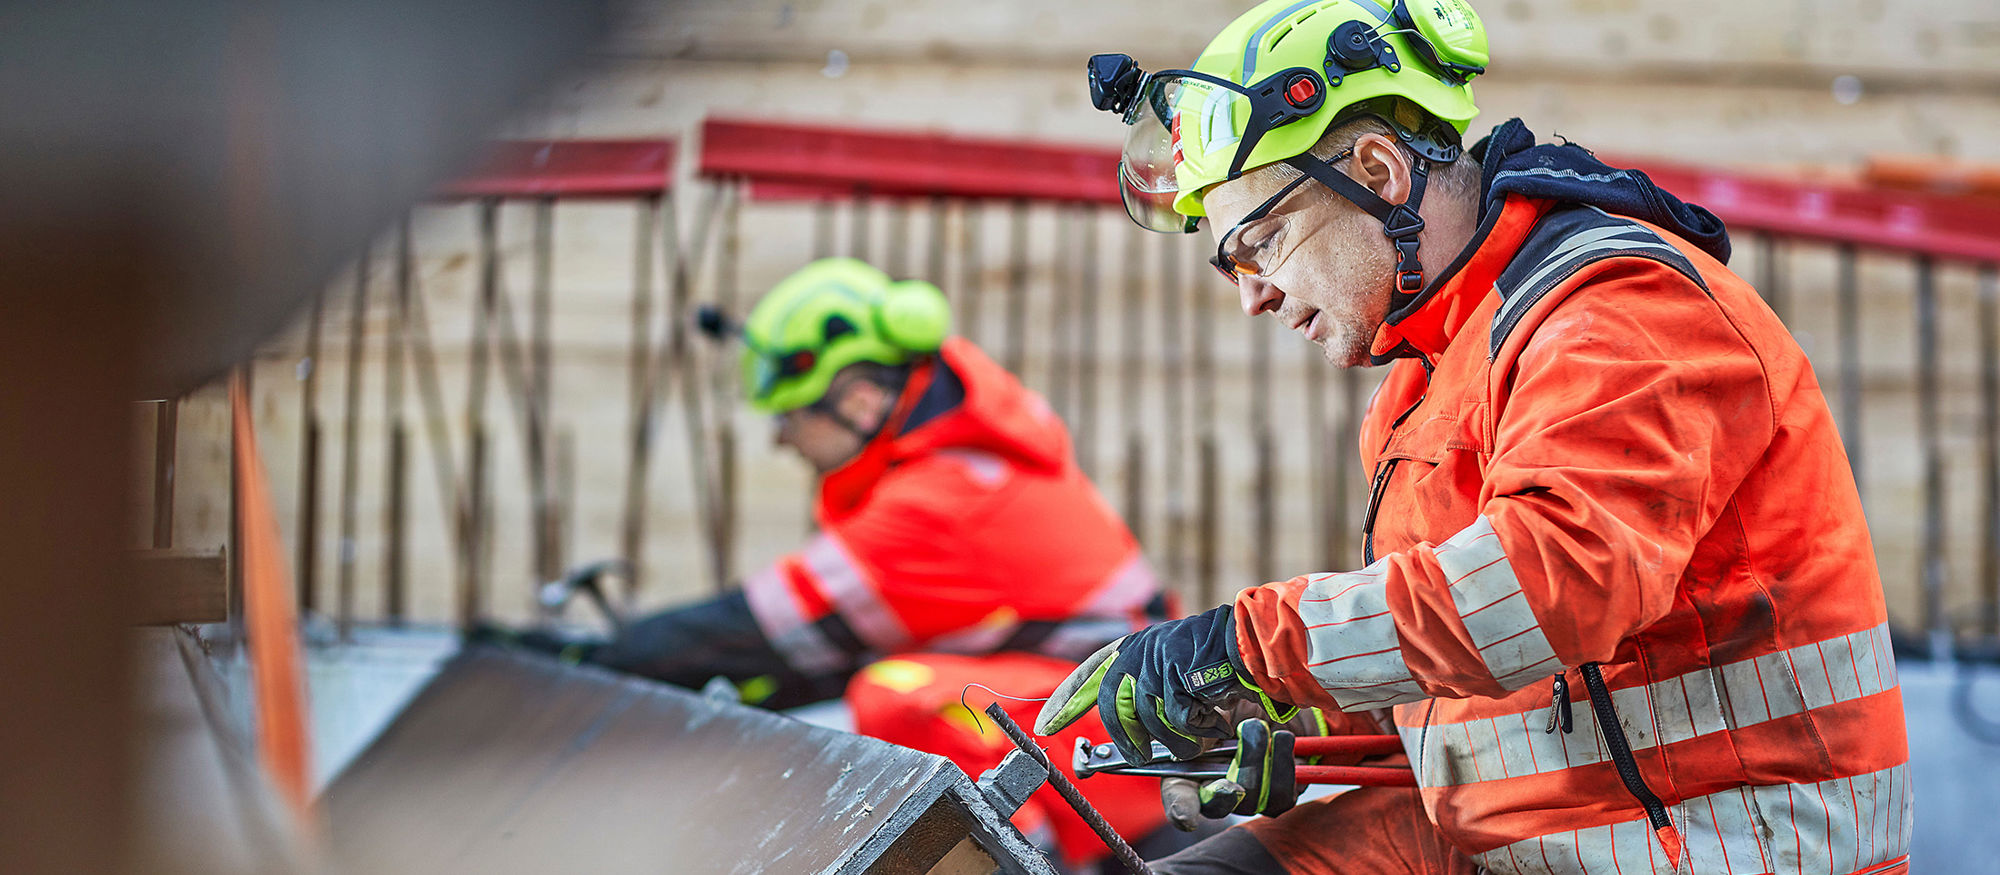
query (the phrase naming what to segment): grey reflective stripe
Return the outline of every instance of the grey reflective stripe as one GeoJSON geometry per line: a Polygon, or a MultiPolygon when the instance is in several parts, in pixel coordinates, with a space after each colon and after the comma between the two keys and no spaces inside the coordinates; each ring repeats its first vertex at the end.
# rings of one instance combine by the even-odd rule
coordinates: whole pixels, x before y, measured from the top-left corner
{"type": "MultiPolygon", "coordinates": [[[[1885,692],[1897,686],[1886,624],[1715,667],[1699,669],[1646,685],[1612,690],[1611,699],[1631,748],[1636,752],[1760,723],[1885,692]]],[[[1576,707],[1572,732],[1547,733],[1546,710],[1541,706],[1517,714],[1399,729],[1412,759],[1425,765],[1417,780],[1424,787],[1442,787],[1552,772],[1609,761],[1592,708],[1576,707]]]]}
{"type": "Polygon", "coordinates": [[[1389,563],[1386,557],[1360,571],[1315,576],[1300,595],[1297,611],[1307,634],[1307,667],[1311,674],[1343,710],[1357,710],[1420,700],[1427,697],[1412,677],[1400,651],[1400,640],[1387,601],[1385,581],[1389,563]]]}
{"type": "MultiPolygon", "coordinates": [[[[1492,319],[1488,358],[1496,358],[1504,341],[1526,314],[1553,289],[1594,261],[1623,256],[1641,257],[1667,265],[1706,291],[1706,282],[1686,255],[1647,227],[1631,219],[1612,215],[1596,207],[1562,204],[1543,216],[1516,254],[1516,262],[1503,271],[1493,290],[1503,299],[1492,319]]],[[[1608,179],[1624,174],[1586,174],[1537,168],[1513,173],[1608,179]]]]}
{"type": "Polygon", "coordinates": [[[993,453],[960,448],[950,448],[935,452],[935,457],[957,461],[963,465],[969,478],[982,488],[993,489],[1005,484],[1011,477],[1014,468],[1007,460],[993,453]]]}
{"type": "MultiPolygon", "coordinates": [[[[1110,641],[1149,625],[1143,610],[1160,592],[1159,582],[1141,553],[1136,548],[1103,581],[1071,618],[1056,624],[1049,634],[1031,648],[1034,653],[1080,661],[1110,641]]],[[[1023,625],[1011,610],[996,611],[978,624],[925,641],[924,649],[945,652],[975,654],[994,652],[1004,645],[1023,625]]]]}
{"type": "MultiPolygon", "coordinates": [[[[1345,710],[1352,710],[1418,700],[1426,697],[1404,662],[1394,618],[1387,605],[1386,558],[1359,572],[1317,576],[1301,594],[1296,610],[1307,633],[1307,665],[1313,676],[1345,710]]],[[[1456,609],[1484,667],[1503,687],[1515,690],[1561,667],[1519,584],[1491,522],[1483,516],[1432,550],[1456,609]]]]}
{"type": "Polygon", "coordinates": [[[1553,177],[1590,182],[1612,182],[1630,177],[1627,170],[1619,170],[1606,174],[1583,174],[1571,169],[1539,168],[1527,168],[1529,169],[1504,171],[1496,174],[1492,182],[1497,183],[1510,177],[1529,176],[1553,177]]]}
{"type": "Polygon", "coordinates": [[[877,652],[894,652],[910,644],[910,636],[899,618],[886,603],[847,548],[832,533],[821,533],[811,539],[801,553],[805,566],[824,595],[865,646],[877,652]]]}
{"type": "Polygon", "coordinates": [[[1270,29],[1299,11],[1324,0],[1301,0],[1272,17],[1252,32],[1246,45],[1243,61],[1242,84],[1246,86],[1255,82],[1255,74],[1260,44],[1264,36],[1270,29]]]}
{"type": "Polygon", "coordinates": [[[1547,675],[1561,666],[1521,588],[1489,519],[1483,515],[1433,550],[1460,617],[1486,668],[1504,689],[1515,690],[1547,675]]]}
{"type": "Polygon", "coordinates": [[[1497,323],[1515,318],[1516,311],[1534,296],[1525,292],[1540,284],[1556,271],[1575,262],[1575,267],[1582,264],[1576,259],[1584,259],[1595,253],[1645,245],[1655,245],[1673,252],[1643,227],[1636,225],[1614,225],[1581,232],[1566,240],[1549,254],[1532,274],[1515,288],[1501,290],[1507,301],[1495,317],[1497,323]]]}
{"type": "Polygon", "coordinates": [[[807,675],[833,674],[851,668],[852,660],[821,633],[816,624],[805,618],[790,589],[778,564],[774,563],[744,581],[743,587],[747,602],[759,627],[773,647],[792,667],[807,675]]]}
{"type": "Polygon", "coordinates": [[[1845,875],[1901,859],[1908,854],[1913,810],[1908,766],[1898,767],[1815,783],[1743,786],[1689,799],[1668,811],[1686,847],[1680,860],[1669,859],[1646,819],[1554,832],[1525,839],[1472,856],[1473,861],[1495,873],[1548,873],[1552,875],[1640,875],[1644,873],[1777,873],[1781,875],[1845,875]]]}

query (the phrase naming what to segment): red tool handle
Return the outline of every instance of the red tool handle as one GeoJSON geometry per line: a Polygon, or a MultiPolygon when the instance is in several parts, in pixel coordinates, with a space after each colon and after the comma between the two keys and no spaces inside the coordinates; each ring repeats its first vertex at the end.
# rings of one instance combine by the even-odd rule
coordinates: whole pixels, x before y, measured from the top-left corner
{"type": "Polygon", "coordinates": [[[1343,755],[1383,755],[1404,753],[1400,737],[1392,735],[1338,735],[1334,736],[1310,736],[1297,738],[1294,743],[1294,754],[1300,756],[1343,755]]]}
{"type": "Polygon", "coordinates": [[[1415,774],[1406,767],[1334,766],[1302,765],[1296,766],[1295,779],[1298,784],[1331,784],[1373,786],[1417,787],[1415,774]]]}

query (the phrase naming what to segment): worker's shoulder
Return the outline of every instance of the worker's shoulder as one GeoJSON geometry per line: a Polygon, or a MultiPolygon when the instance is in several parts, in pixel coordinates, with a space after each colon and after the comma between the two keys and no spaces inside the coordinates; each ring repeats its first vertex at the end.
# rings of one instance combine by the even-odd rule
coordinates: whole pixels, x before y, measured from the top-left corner
{"type": "Polygon", "coordinates": [[[1525,318],[1554,292],[1587,273],[1589,267],[1613,259],[1640,259],[1665,280],[1677,275],[1706,293],[1710,287],[1689,255],[1646,224],[1584,204],[1562,204],[1551,209],[1534,227],[1495,282],[1494,289],[1499,298],[1489,329],[1488,359],[1497,358],[1511,336],[1523,329],[1525,318]]]}
{"type": "Polygon", "coordinates": [[[884,474],[874,491],[878,498],[899,503],[959,506],[1002,491],[1022,474],[1019,465],[1000,453],[969,447],[946,447],[918,454],[903,460],[884,474]]]}

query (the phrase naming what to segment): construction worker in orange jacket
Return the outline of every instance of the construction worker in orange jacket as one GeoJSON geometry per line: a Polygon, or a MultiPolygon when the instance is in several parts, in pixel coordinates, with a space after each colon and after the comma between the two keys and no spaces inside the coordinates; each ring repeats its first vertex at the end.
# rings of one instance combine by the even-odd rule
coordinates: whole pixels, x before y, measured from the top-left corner
{"type": "MultiPolygon", "coordinates": [[[[691,687],[725,676],[753,705],[791,707],[847,694],[857,732],[948,756],[974,777],[997,763],[1008,747],[1000,733],[970,725],[962,694],[973,709],[993,699],[965,687],[974,681],[1015,697],[1045,697],[1079,661],[1112,639],[1171,616],[1166,596],[1129,531],[1078,467],[1063,423],[1042,400],[968,341],[951,335],[946,297],[928,282],[896,281],[862,261],[836,257],[812,263],[775,286],[734,330],[744,344],[743,381],[753,408],[777,417],[777,442],[799,453],[818,473],[817,534],[719,598],[628,622],[614,640],[569,651],[590,663],[691,687]]],[[[1086,862],[1105,851],[1083,823],[1049,792],[1035,796],[1016,820],[1029,830],[1046,826],[1071,863],[1086,862]]],[[[1155,785],[1131,777],[1093,790],[1093,798],[1123,828],[1138,834],[1162,825],[1155,785]]]]}
{"type": "MultiPolygon", "coordinates": [[[[1419,788],[1362,788],[1233,829],[1157,864],[1156,872],[1905,873],[1912,809],[1903,713],[1872,548],[1848,462],[1809,361],[1756,291],[1727,268],[1728,235],[1716,218],[1574,145],[1543,145],[1516,119],[1461,154],[1460,138],[1474,111],[1467,83],[1487,62],[1479,22],[1459,0],[1272,0],[1232,23],[1189,70],[1142,74],[1118,57],[1093,60],[1094,97],[1132,124],[1121,174],[1133,214],[1148,226],[1187,231],[1203,215],[1219,246],[1213,263],[1237,286],[1246,314],[1268,313],[1321,346],[1335,366],[1389,365],[1360,433],[1370,475],[1363,569],[1309,574],[1244,590],[1232,604],[1126,636],[1087,660],[1044,709],[1037,729],[1051,731],[1095,708],[1127,759],[1186,758],[1251,721],[1305,705],[1394,721],[1419,788]]],[[[1289,806],[1295,787],[1263,787],[1261,811],[1289,806]]],[[[1234,785],[1201,790],[1242,801],[1234,785]]]]}

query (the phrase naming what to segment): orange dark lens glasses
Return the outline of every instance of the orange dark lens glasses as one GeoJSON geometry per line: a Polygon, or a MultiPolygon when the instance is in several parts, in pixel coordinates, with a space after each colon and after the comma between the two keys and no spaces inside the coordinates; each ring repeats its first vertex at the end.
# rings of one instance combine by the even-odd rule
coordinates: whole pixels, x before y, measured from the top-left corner
{"type": "MultiPolygon", "coordinates": [[[[1311,178],[1302,174],[1282,187],[1274,194],[1248,213],[1219,238],[1216,253],[1210,260],[1210,264],[1231,283],[1240,285],[1240,278],[1244,276],[1260,276],[1260,267],[1255,263],[1238,259],[1229,253],[1231,241],[1235,239],[1245,227],[1264,218],[1287,196],[1295,189],[1311,178]]],[[[1331,164],[1352,156],[1351,147],[1329,159],[1324,163],[1331,164]]],[[[1273,234],[1273,240],[1281,239],[1282,234],[1273,234]]]]}

